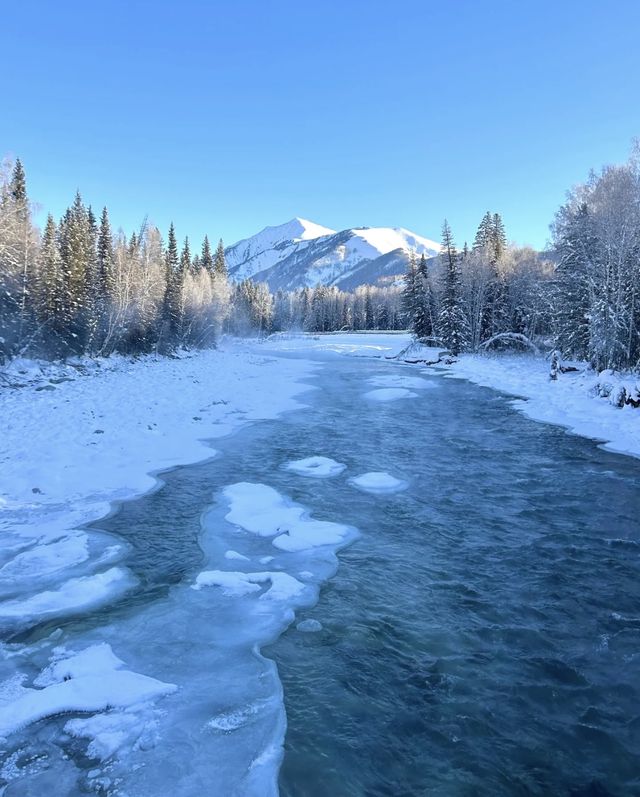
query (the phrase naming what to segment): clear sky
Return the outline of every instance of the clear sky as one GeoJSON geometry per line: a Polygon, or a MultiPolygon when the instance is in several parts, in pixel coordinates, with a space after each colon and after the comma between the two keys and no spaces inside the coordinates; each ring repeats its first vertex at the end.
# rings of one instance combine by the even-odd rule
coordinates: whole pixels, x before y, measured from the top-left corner
{"type": "Polygon", "coordinates": [[[402,226],[436,239],[447,216],[459,244],[471,237],[485,209],[502,212],[511,240],[544,246],[553,214],[570,186],[586,178],[590,168],[626,159],[632,138],[640,135],[640,4],[639,0],[385,0],[202,0],[77,2],[73,0],[7,0],[0,15],[0,154],[20,156],[25,164],[31,197],[59,217],[77,189],[97,208],[108,205],[113,223],[131,232],[146,215],[164,231],[173,219],[179,236],[224,238],[226,244],[298,215],[336,229],[354,226],[402,226]]]}

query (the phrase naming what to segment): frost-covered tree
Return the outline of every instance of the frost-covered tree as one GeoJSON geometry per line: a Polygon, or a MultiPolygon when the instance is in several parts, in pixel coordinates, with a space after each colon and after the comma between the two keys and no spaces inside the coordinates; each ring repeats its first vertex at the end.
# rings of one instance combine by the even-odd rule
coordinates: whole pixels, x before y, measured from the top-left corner
{"type": "Polygon", "coordinates": [[[459,267],[459,259],[449,224],[445,219],[442,231],[442,239],[441,258],[443,262],[444,276],[438,325],[440,336],[453,355],[457,355],[469,345],[469,325],[463,309],[461,279],[459,267]]]}
{"type": "Polygon", "coordinates": [[[226,279],[228,278],[228,274],[227,270],[224,245],[222,239],[220,239],[216,250],[213,267],[214,273],[219,277],[226,279]]]}
{"type": "Polygon", "coordinates": [[[556,335],[563,352],[581,356],[586,355],[596,369],[638,366],[640,359],[640,163],[635,155],[625,165],[605,167],[599,174],[593,173],[585,184],[572,190],[565,205],[558,212],[553,229],[555,246],[560,256],[556,277],[556,335]]]}

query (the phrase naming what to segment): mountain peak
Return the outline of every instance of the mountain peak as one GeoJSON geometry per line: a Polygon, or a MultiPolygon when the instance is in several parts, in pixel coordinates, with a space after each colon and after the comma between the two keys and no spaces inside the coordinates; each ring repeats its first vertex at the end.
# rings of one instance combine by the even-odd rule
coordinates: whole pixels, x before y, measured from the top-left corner
{"type": "Polygon", "coordinates": [[[336,231],[301,217],[296,217],[281,225],[266,227],[259,235],[263,233],[280,236],[280,240],[310,240],[327,235],[335,234],[336,231]]]}
{"type": "Polygon", "coordinates": [[[381,227],[356,227],[337,232],[300,217],[295,217],[284,224],[267,227],[252,237],[241,241],[226,250],[229,272],[234,279],[241,280],[249,277],[268,282],[273,289],[299,287],[318,284],[354,286],[361,284],[376,284],[378,280],[392,278],[405,270],[410,250],[429,257],[438,253],[441,245],[403,228],[381,227]]]}

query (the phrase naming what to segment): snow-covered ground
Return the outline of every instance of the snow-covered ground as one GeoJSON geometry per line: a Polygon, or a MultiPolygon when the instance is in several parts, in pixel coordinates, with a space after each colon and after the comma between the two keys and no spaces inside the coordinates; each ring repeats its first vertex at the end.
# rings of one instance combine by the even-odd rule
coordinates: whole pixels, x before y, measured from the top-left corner
{"type": "MultiPolygon", "coordinates": [[[[556,382],[549,379],[549,361],[541,356],[499,353],[483,355],[463,354],[451,365],[440,364],[426,367],[418,364],[412,367],[430,374],[438,373],[446,377],[463,379],[513,395],[513,406],[532,419],[563,426],[573,433],[600,441],[610,451],[640,457],[640,409],[629,406],[618,409],[610,399],[598,395],[597,386],[604,386],[613,398],[622,386],[632,394],[640,389],[640,375],[606,373],[597,374],[581,363],[577,372],[560,373],[556,382]]],[[[347,333],[343,334],[274,336],[265,342],[263,348],[270,351],[322,351],[357,357],[394,357],[411,343],[411,336],[403,333],[347,333]]],[[[382,400],[409,397],[420,385],[408,377],[403,380],[390,375],[390,380],[383,385],[378,379],[379,390],[368,392],[367,398],[382,400]]],[[[434,361],[438,359],[439,349],[422,347],[420,351],[411,357],[434,361]]]]}
{"type": "Polygon", "coordinates": [[[294,397],[311,388],[300,381],[314,372],[314,365],[299,359],[278,359],[253,353],[241,345],[229,344],[224,351],[202,351],[174,359],[149,357],[132,360],[123,357],[64,366],[15,361],[2,375],[15,387],[0,389],[0,629],[105,603],[135,585],[135,578],[117,562],[127,553],[124,544],[104,533],[77,528],[109,513],[111,502],[134,498],[158,484],[152,473],[216,455],[208,440],[228,434],[251,420],[273,418],[282,412],[301,406],[294,397]]]}
{"type": "MultiPolygon", "coordinates": [[[[109,513],[112,502],[133,498],[158,485],[153,473],[216,455],[209,442],[251,421],[276,417],[282,412],[303,406],[296,397],[311,388],[304,382],[324,365],[304,358],[306,354],[386,358],[398,354],[412,341],[407,334],[370,333],[314,336],[280,335],[261,342],[227,342],[221,350],[198,352],[176,358],[115,358],[99,362],[81,361],[63,366],[18,361],[0,373],[4,386],[0,393],[0,632],[26,631],[43,620],[56,620],[111,603],[137,586],[136,576],[126,566],[127,542],[84,525],[109,513]]],[[[216,504],[204,518],[200,541],[207,566],[160,605],[149,607],[141,620],[133,619],[126,635],[105,640],[100,629],[88,633],[80,645],[66,643],[61,627],[32,647],[35,665],[14,646],[4,646],[0,663],[0,737],[8,736],[38,720],[65,712],[88,714],[65,722],[65,734],[89,741],[88,755],[104,761],[121,748],[145,750],[153,746],[159,722],[167,734],[173,724],[155,704],[175,700],[178,707],[197,705],[204,686],[198,679],[177,678],[167,656],[148,654],[147,645],[161,645],[168,612],[183,620],[173,624],[173,633],[187,633],[193,618],[238,603],[239,631],[252,640],[274,638],[294,618],[295,609],[315,602],[320,584],[333,570],[333,553],[358,535],[356,528],[312,516],[307,509],[267,484],[237,481],[224,487],[216,504]],[[145,634],[145,659],[140,659],[130,641],[145,634]],[[223,539],[221,517],[229,524],[228,539],[223,539]],[[284,572],[284,557],[290,557],[293,573],[284,572]],[[251,540],[262,549],[252,553],[251,540]]],[[[577,433],[603,441],[612,449],[640,457],[640,409],[619,408],[594,393],[597,382],[636,389],[634,377],[594,374],[586,369],[550,380],[545,358],[497,355],[460,357],[453,365],[389,367],[389,372],[362,381],[361,402],[418,400],[435,384],[422,374],[467,379],[514,395],[513,406],[534,419],[563,425],[577,433]]],[[[258,787],[250,793],[273,794],[284,729],[282,698],[273,691],[266,702],[232,711],[223,706],[206,727],[225,733],[245,726],[247,712],[278,729],[254,763],[258,787]],[[263,765],[274,782],[266,792],[258,769],[263,765]]],[[[310,452],[310,456],[280,462],[294,479],[341,478],[345,464],[310,452]]],[[[380,502],[385,495],[406,489],[409,483],[392,473],[370,470],[350,478],[349,484],[380,502]]],[[[222,695],[228,693],[240,661],[230,648],[223,653],[235,663],[208,661],[216,670],[222,695]]],[[[304,620],[299,630],[320,631],[318,621],[304,620]]],[[[216,645],[204,644],[198,656],[211,655],[216,645]]],[[[421,356],[437,360],[437,350],[423,350],[421,356]]],[[[215,623],[211,620],[211,641],[218,640],[215,623]]]]}

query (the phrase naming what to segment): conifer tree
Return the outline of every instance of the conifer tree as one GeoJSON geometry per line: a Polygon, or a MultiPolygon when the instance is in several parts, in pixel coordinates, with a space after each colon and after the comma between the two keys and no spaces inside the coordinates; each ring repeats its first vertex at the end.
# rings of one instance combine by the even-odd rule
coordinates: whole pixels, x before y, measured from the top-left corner
{"type": "Polygon", "coordinates": [[[84,206],[79,192],[77,192],[73,205],[66,211],[59,228],[60,251],[63,281],[65,287],[62,303],[63,323],[68,335],[68,344],[73,351],[80,352],[85,351],[90,336],[90,293],[91,271],[93,255],[92,248],[92,233],[88,211],[84,206]]]}
{"type": "Polygon", "coordinates": [[[172,221],[169,228],[166,255],[166,264],[168,272],[167,280],[177,271],[179,262],[177,242],[174,225],[172,221]]]}
{"type": "Polygon", "coordinates": [[[216,250],[213,271],[219,277],[226,279],[228,275],[226,264],[224,245],[222,239],[220,239],[216,250]]]}
{"type": "Polygon", "coordinates": [[[113,239],[107,209],[105,206],[102,211],[97,243],[97,278],[102,298],[103,308],[109,301],[113,295],[114,287],[114,262],[113,239]]]}
{"type": "Polygon", "coordinates": [[[477,230],[473,245],[473,251],[488,249],[492,238],[493,226],[493,219],[490,211],[487,211],[483,217],[477,230]]]}
{"type": "Polygon", "coordinates": [[[416,314],[417,298],[416,293],[418,278],[415,250],[410,250],[406,271],[403,278],[402,305],[407,327],[413,329],[413,325],[416,314]]]}
{"type": "Polygon", "coordinates": [[[190,271],[192,267],[192,262],[190,250],[190,246],[188,237],[185,237],[183,247],[181,251],[180,260],[180,270],[183,275],[190,271]]]}
{"type": "Polygon", "coordinates": [[[447,221],[444,221],[442,233],[442,252],[441,256],[444,262],[444,281],[439,319],[439,330],[440,336],[453,355],[457,355],[468,346],[469,334],[469,327],[462,305],[461,278],[459,269],[458,256],[452,234],[447,221]]]}
{"type": "Polygon", "coordinates": [[[208,236],[205,235],[202,247],[200,262],[200,267],[206,269],[209,273],[213,272],[214,263],[208,236]]]}
{"type": "Polygon", "coordinates": [[[177,241],[173,222],[170,223],[165,260],[166,274],[163,306],[164,332],[161,336],[163,340],[163,345],[173,346],[180,336],[182,323],[182,300],[183,274],[178,253],[177,241]]]}
{"type": "Polygon", "coordinates": [[[53,338],[51,349],[53,353],[59,352],[61,347],[58,338],[61,332],[62,302],[64,287],[62,279],[61,259],[57,237],[57,230],[55,222],[51,214],[49,214],[46,222],[41,244],[39,263],[38,314],[39,318],[53,338]]]}
{"type": "Polygon", "coordinates": [[[415,307],[413,321],[413,332],[418,339],[423,339],[432,338],[435,333],[435,303],[428,270],[426,257],[423,252],[417,267],[415,286],[415,307]]]}
{"type": "Polygon", "coordinates": [[[496,263],[502,258],[507,246],[507,240],[505,228],[500,214],[494,213],[492,220],[490,241],[492,262],[496,263]]]}

